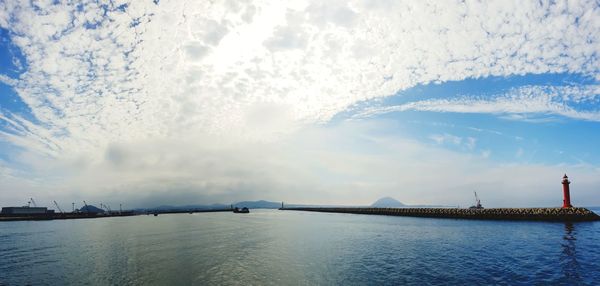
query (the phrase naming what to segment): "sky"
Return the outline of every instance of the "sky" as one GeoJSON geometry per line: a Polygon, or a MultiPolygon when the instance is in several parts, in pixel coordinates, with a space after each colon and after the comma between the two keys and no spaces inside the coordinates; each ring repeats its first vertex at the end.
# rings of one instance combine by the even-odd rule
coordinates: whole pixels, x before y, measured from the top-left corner
{"type": "Polygon", "coordinates": [[[561,176],[569,174],[573,205],[600,206],[600,4],[596,1],[231,1],[80,1],[66,4],[59,1],[14,1],[0,1],[0,206],[23,205],[32,197],[48,207],[54,199],[65,208],[72,202],[147,207],[162,205],[224,203],[260,199],[311,204],[365,205],[388,195],[406,204],[473,205],[473,191],[477,191],[485,207],[562,206],[561,176]]]}

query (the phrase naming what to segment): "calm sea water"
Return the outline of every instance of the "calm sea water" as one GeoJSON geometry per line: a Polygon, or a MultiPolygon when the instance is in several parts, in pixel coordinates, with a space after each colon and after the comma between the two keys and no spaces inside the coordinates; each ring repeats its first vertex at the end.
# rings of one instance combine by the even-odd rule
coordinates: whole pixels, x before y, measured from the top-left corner
{"type": "Polygon", "coordinates": [[[537,284],[600,285],[600,223],[557,223],[459,220],[318,213],[268,210],[252,210],[251,214],[216,213],[182,214],[75,220],[0,223],[0,285],[229,285],[234,284],[277,285],[464,284],[497,284],[528,285],[537,284]]]}

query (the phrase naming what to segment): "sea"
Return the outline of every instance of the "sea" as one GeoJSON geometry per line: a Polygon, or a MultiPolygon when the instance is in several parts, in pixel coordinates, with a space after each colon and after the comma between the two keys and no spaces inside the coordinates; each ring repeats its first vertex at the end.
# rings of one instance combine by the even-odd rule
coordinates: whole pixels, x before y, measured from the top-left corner
{"type": "Polygon", "coordinates": [[[0,285],[600,285],[600,222],[567,223],[444,219],[305,212],[252,209],[250,214],[218,213],[170,214],[70,220],[0,222],[0,285]]]}

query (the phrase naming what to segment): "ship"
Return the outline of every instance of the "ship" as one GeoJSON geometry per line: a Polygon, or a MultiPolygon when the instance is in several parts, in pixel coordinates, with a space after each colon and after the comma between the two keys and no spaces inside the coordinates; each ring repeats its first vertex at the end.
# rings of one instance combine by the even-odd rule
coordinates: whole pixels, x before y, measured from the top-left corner
{"type": "Polygon", "coordinates": [[[233,213],[249,213],[249,209],[246,207],[241,208],[241,209],[237,207],[236,207],[233,209],[233,213]]]}

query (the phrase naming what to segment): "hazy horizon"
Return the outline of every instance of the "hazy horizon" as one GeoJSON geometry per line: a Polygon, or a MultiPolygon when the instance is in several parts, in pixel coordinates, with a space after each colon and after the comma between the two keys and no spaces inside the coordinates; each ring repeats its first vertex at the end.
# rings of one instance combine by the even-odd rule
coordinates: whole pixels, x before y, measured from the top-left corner
{"type": "Polygon", "coordinates": [[[409,205],[471,205],[476,190],[485,207],[562,206],[561,177],[566,173],[571,181],[571,201],[576,206],[600,206],[600,106],[600,7],[596,1],[559,2],[507,1],[466,2],[412,1],[294,1],[290,2],[118,1],[110,4],[1,1],[0,12],[0,206],[24,205],[32,197],[41,205],[52,207],[55,199],[63,209],[70,209],[72,202],[139,208],[150,206],[225,203],[248,200],[281,201],[300,204],[367,205],[386,195],[409,205]]]}

